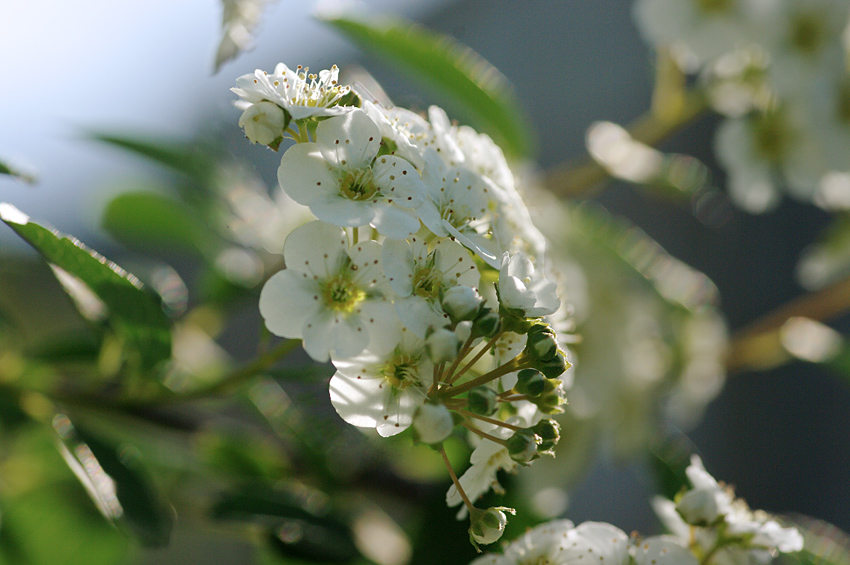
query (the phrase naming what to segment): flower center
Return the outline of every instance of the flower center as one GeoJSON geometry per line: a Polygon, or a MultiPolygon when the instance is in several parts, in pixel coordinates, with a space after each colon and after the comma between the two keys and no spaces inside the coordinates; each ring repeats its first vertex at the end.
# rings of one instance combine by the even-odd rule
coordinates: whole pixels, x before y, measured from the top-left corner
{"type": "Polygon", "coordinates": [[[344,175],[339,182],[340,191],[341,195],[348,199],[358,201],[362,201],[370,199],[378,194],[378,189],[374,182],[372,171],[369,167],[365,169],[346,171],[344,175]]]}
{"type": "Polygon", "coordinates": [[[413,278],[413,294],[428,299],[437,298],[441,285],[441,274],[435,265],[436,260],[435,253],[431,252],[423,265],[418,265],[413,278]]]}
{"type": "Polygon", "coordinates": [[[350,312],[366,297],[366,293],[355,285],[353,281],[343,275],[338,275],[324,283],[322,290],[325,305],[331,310],[341,312],[350,312]]]}
{"type": "Polygon", "coordinates": [[[707,14],[716,14],[730,11],[734,4],[734,0],[697,0],[697,4],[700,11],[707,14]]]}
{"type": "Polygon", "coordinates": [[[824,21],[818,14],[812,13],[800,13],[792,20],[790,30],[790,41],[792,45],[800,51],[808,55],[815,54],[821,49],[828,35],[828,31],[824,21]]]}
{"type": "Polygon", "coordinates": [[[791,144],[792,133],[780,112],[773,111],[765,114],[759,114],[752,123],[754,141],[756,154],[770,162],[775,163],[780,162],[785,156],[791,144]]]}
{"type": "Polygon", "coordinates": [[[385,378],[395,389],[402,390],[411,386],[418,386],[422,383],[419,378],[418,367],[419,358],[398,352],[386,365],[383,372],[385,378]]]}

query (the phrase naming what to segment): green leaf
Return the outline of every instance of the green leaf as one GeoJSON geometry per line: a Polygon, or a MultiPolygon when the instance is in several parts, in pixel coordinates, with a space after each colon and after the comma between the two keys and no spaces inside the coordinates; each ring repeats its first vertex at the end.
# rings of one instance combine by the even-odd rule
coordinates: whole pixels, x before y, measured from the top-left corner
{"type": "Polygon", "coordinates": [[[147,137],[149,138],[128,136],[118,134],[92,133],[91,138],[126,150],[165,166],[188,177],[199,184],[206,185],[213,177],[217,169],[214,149],[209,145],[177,141],[170,139],[147,137]]]}
{"type": "Polygon", "coordinates": [[[341,17],[331,17],[324,20],[364,49],[392,60],[423,81],[440,88],[473,117],[477,127],[489,134],[510,157],[530,156],[534,151],[535,139],[527,126],[529,122],[510,83],[499,71],[470,48],[461,44],[449,36],[441,35],[404,20],[395,18],[380,18],[369,22],[341,17]]]}
{"type": "Polygon", "coordinates": [[[19,429],[16,433],[4,435],[3,456],[3,485],[0,513],[0,563],[39,565],[51,565],[59,563],[98,565],[113,565],[124,562],[129,546],[127,536],[122,533],[99,512],[56,448],[55,433],[48,425],[32,424],[19,429]]]}
{"type": "MultiPolygon", "coordinates": [[[[63,439],[70,452],[74,453],[85,470],[90,473],[91,482],[97,489],[102,483],[97,475],[97,470],[90,471],[93,462],[86,460],[86,454],[90,452],[100,467],[114,482],[114,496],[120,505],[120,515],[113,517],[127,524],[145,546],[164,546],[168,544],[173,524],[173,518],[170,510],[153,487],[136,451],[131,446],[115,446],[75,424],[71,426],[69,421],[62,431],[63,439]]],[[[102,497],[113,496],[112,492],[100,492],[102,497]]]]}
{"type": "Polygon", "coordinates": [[[121,193],[107,205],[102,220],[102,227],[120,242],[130,247],[147,250],[152,246],[168,251],[190,252],[205,255],[212,254],[219,237],[211,230],[186,206],[173,198],[150,192],[139,192],[121,193]]]}
{"type": "Polygon", "coordinates": [[[171,353],[170,321],[163,311],[161,300],[156,294],[148,290],[133,276],[74,238],[49,229],[30,221],[27,216],[9,204],[0,203],[0,218],[20,236],[34,247],[50,264],[79,279],[108,308],[108,319],[119,336],[135,349],[136,361],[141,369],[149,370],[162,361],[169,358],[171,353]]]}
{"type": "Polygon", "coordinates": [[[350,528],[342,521],[332,516],[327,505],[315,502],[322,499],[314,493],[299,494],[270,489],[267,485],[253,485],[238,492],[223,496],[212,510],[213,517],[224,519],[235,519],[260,523],[266,526],[269,544],[275,552],[284,557],[302,559],[309,562],[334,563],[347,563],[360,556],[350,528]]]}
{"type": "Polygon", "coordinates": [[[0,534],[0,562],[36,565],[53,565],[59,563],[95,565],[113,565],[122,562],[128,551],[128,539],[101,517],[94,509],[79,485],[70,480],[40,486],[16,497],[4,504],[0,534]]]}
{"type": "Polygon", "coordinates": [[[648,453],[650,465],[654,472],[658,493],[672,500],[683,487],[691,487],[685,471],[690,464],[691,454],[695,452],[695,445],[683,434],[679,433],[660,440],[649,448],[648,453]]]}

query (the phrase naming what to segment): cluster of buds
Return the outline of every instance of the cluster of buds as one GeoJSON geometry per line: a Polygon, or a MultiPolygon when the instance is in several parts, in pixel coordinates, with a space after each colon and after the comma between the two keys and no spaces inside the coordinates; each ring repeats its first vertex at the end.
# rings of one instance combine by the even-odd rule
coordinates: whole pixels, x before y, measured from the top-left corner
{"type": "Polygon", "coordinates": [[[506,521],[505,508],[477,509],[473,501],[495,485],[496,470],[530,463],[543,454],[551,454],[560,434],[558,424],[544,417],[561,412],[566,397],[559,377],[570,364],[554,330],[544,320],[561,308],[555,285],[542,274],[544,238],[533,224],[502,152],[489,137],[464,126],[453,125],[442,110],[433,106],[425,117],[403,109],[386,107],[359,97],[337,82],[337,68],[314,75],[279,64],[272,76],[260,71],[237,80],[243,126],[248,139],[278,151],[286,138],[296,142],[283,153],[277,175],[281,188],[292,200],[308,208],[316,219],[291,231],[282,247],[286,268],[272,276],[262,289],[259,308],[269,330],[279,336],[303,340],[304,350],[317,361],[333,361],[336,371],[330,382],[330,398],[338,414],[351,425],[375,428],[381,436],[392,436],[412,426],[416,438],[443,453],[442,441],[461,430],[477,442],[470,469],[459,479],[444,457],[454,482],[447,503],[463,505],[470,518],[472,543],[490,544],[500,536],[506,521]],[[483,463],[481,452],[496,454],[483,463]]]}

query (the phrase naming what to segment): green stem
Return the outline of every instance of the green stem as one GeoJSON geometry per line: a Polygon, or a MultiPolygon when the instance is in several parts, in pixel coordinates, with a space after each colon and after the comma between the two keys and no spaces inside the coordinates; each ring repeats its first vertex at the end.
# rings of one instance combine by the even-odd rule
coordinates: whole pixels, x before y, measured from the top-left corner
{"type": "Polygon", "coordinates": [[[514,431],[519,431],[525,429],[519,426],[513,425],[496,419],[483,416],[462,408],[458,409],[458,411],[461,414],[468,417],[473,418],[498,426],[513,430],[514,431]]]}
{"type": "Polygon", "coordinates": [[[506,447],[507,445],[507,440],[494,436],[485,432],[466,422],[462,422],[461,425],[468,429],[468,430],[485,439],[506,447]]]}
{"type": "Polygon", "coordinates": [[[511,361],[494,370],[456,387],[450,387],[441,391],[438,395],[450,398],[456,396],[483,384],[485,384],[509,373],[525,368],[527,361],[524,356],[521,354],[511,361]]]}
{"type": "Polygon", "coordinates": [[[461,485],[442,445],[441,444],[438,450],[441,455],[445,465],[446,466],[451,477],[452,481],[465,505],[470,513],[476,508],[474,506],[467,496],[461,485]]]}
{"type": "Polygon", "coordinates": [[[496,342],[503,334],[505,330],[501,330],[495,334],[474,357],[456,374],[448,378],[446,382],[447,384],[451,384],[455,382],[467,372],[483,355],[491,349],[496,342]]]}

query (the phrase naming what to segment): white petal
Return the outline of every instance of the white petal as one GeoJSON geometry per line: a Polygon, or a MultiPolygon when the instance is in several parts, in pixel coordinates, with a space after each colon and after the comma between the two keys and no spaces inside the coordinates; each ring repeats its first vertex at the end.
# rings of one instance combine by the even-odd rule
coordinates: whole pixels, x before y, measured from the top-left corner
{"type": "Polygon", "coordinates": [[[642,541],[635,549],[635,561],[636,565],[697,565],[698,562],[695,556],[683,546],[679,540],[670,536],[653,536],[642,541]]]}
{"type": "Polygon", "coordinates": [[[420,221],[418,216],[415,211],[390,204],[383,204],[375,207],[374,212],[375,214],[371,224],[379,233],[390,239],[403,239],[419,230],[420,226],[420,221]]]}
{"type": "Polygon", "coordinates": [[[379,355],[386,354],[394,348],[401,338],[403,329],[393,305],[389,300],[383,299],[366,300],[358,309],[358,314],[368,333],[369,341],[369,350],[379,355]]]}
{"type": "Polygon", "coordinates": [[[412,423],[415,411],[425,402],[425,392],[416,387],[412,387],[399,391],[392,390],[392,387],[384,387],[388,389],[384,395],[383,413],[376,428],[379,434],[384,437],[393,436],[407,429],[412,423]]]}
{"type": "Polygon", "coordinates": [[[348,241],[345,232],[342,228],[322,222],[316,221],[301,226],[290,233],[284,245],[284,258],[288,269],[295,269],[314,276],[321,280],[329,278],[337,274],[347,258],[348,241]]]}
{"type": "Polygon", "coordinates": [[[331,354],[340,358],[356,356],[369,344],[369,333],[357,314],[346,315],[338,312],[323,311],[307,320],[303,328],[304,349],[315,361],[326,362],[331,354]]]}
{"type": "Polygon", "coordinates": [[[317,143],[325,159],[335,166],[345,170],[361,169],[369,166],[379,150],[381,138],[378,128],[372,120],[361,110],[357,109],[349,112],[344,115],[331,118],[320,123],[317,128],[317,143]]]}
{"type": "Polygon", "coordinates": [[[266,283],[261,292],[259,302],[259,310],[270,332],[276,335],[289,338],[302,338],[302,329],[306,319],[314,315],[323,307],[317,283],[312,279],[297,271],[286,269],[275,274],[266,283]]]}
{"type": "Polygon", "coordinates": [[[277,172],[278,180],[281,187],[292,199],[301,204],[309,206],[319,196],[326,194],[339,194],[339,185],[330,165],[318,150],[318,146],[314,143],[302,143],[290,147],[284,154],[277,172]]]}
{"type": "Polygon", "coordinates": [[[385,197],[393,199],[400,205],[411,208],[415,208],[421,204],[425,197],[425,187],[416,169],[406,160],[390,155],[386,155],[379,158],[375,163],[373,167],[374,182],[385,197]]]}
{"type": "Polygon", "coordinates": [[[629,561],[628,546],[628,538],[625,533],[610,524],[598,522],[586,522],[567,532],[567,538],[564,542],[564,549],[558,556],[567,563],[578,562],[584,560],[601,565],[627,565],[629,561]]]}
{"type": "Polygon", "coordinates": [[[424,339],[427,331],[429,327],[439,328],[446,324],[450,323],[450,319],[436,310],[434,306],[421,296],[409,296],[404,298],[400,298],[395,301],[396,310],[401,321],[414,335],[424,339]]]}
{"type": "Polygon", "coordinates": [[[477,288],[480,279],[479,273],[473,259],[468,251],[458,242],[448,239],[444,239],[437,242],[434,248],[436,256],[436,268],[444,274],[443,283],[448,286],[454,286],[458,285],[477,288]]]}
{"type": "Polygon", "coordinates": [[[384,389],[390,387],[384,378],[368,377],[364,375],[359,378],[355,376],[347,376],[337,371],[330,381],[330,395],[331,401],[338,414],[349,424],[360,427],[375,428],[378,424],[383,414],[383,397],[384,389]]]}
{"type": "Polygon", "coordinates": [[[382,258],[385,274],[394,292],[401,297],[409,296],[412,292],[412,283],[415,267],[413,251],[409,242],[404,240],[388,240],[383,243],[382,258]]]}
{"type": "Polygon", "coordinates": [[[335,225],[347,227],[360,227],[369,224],[375,215],[375,206],[370,202],[350,200],[338,194],[325,195],[310,202],[310,210],[321,220],[335,225]]]}

